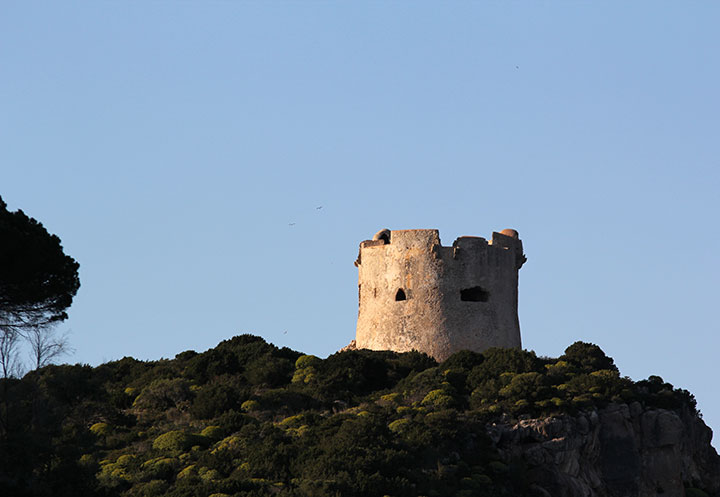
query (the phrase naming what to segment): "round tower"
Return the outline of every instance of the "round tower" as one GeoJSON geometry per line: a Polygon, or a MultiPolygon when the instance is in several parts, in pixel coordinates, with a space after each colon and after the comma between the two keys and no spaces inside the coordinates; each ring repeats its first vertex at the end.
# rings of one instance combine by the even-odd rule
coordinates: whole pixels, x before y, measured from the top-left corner
{"type": "Polygon", "coordinates": [[[359,309],[356,338],[357,348],[403,352],[415,349],[442,360],[459,350],[467,349],[480,352],[490,347],[521,347],[521,341],[517,308],[518,294],[518,270],[526,260],[517,231],[508,229],[494,233],[490,242],[483,238],[466,236],[458,238],[450,248],[441,246],[438,230],[424,229],[420,230],[380,230],[373,239],[362,242],[356,265],[359,269],[359,309]]]}

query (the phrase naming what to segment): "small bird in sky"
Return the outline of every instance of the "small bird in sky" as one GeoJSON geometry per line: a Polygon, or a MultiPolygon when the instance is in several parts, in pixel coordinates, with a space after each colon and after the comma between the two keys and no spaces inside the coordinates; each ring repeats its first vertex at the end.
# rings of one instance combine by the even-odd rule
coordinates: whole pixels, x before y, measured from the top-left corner
{"type": "Polygon", "coordinates": [[[519,69],[519,66],[516,65],[516,67],[515,65],[516,69],[519,69]]]}
{"type": "Polygon", "coordinates": [[[284,331],[283,334],[286,335],[287,333],[287,331],[284,331]]]}
{"type": "Polygon", "coordinates": [[[292,222],[294,223],[289,223],[288,226],[293,226],[297,223],[292,222]]]}
{"type": "Polygon", "coordinates": [[[319,210],[323,208],[323,206],[320,206],[316,207],[316,210],[319,210]]]}

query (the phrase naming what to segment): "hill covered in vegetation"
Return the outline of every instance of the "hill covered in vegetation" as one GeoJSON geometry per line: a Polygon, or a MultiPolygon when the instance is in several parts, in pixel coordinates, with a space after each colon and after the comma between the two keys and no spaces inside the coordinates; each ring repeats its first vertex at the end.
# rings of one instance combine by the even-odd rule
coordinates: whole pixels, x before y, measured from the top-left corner
{"type": "MultiPolygon", "coordinates": [[[[48,366],[17,379],[0,379],[0,495],[27,496],[336,496],[494,496],[545,495],[527,458],[501,450],[497,427],[519,426],[536,419],[590,419],[610,406],[629,405],[644,412],[674,412],[700,419],[693,396],[655,376],[637,383],[621,376],[614,364],[597,346],[577,341],[558,358],[537,357],[534,352],[511,349],[492,349],[480,354],[463,350],[440,364],[424,354],[358,350],[335,353],[325,360],[269,344],[257,336],[243,335],[232,338],[203,353],[186,351],[169,360],[146,362],[128,358],[94,367],[78,365],[48,366]]],[[[689,495],[702,496],[712,492],[700,477],[683,480],[689,495]]]]}

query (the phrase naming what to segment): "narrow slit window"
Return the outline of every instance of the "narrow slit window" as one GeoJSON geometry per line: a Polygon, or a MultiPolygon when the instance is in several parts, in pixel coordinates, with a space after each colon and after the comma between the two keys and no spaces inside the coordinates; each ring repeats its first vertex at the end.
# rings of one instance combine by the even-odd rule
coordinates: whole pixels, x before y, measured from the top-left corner
{"type": "Polygon", "coordinates": [[[460,290],[460,296],[462,301],[479,302],[487,302],[489,298],[489,292],[478,286],[460,290]]]}
{"type": "Polygon", "coordinates": [[[395,301],[403,301],[407,300],[406,294],[404,290],[401,287],[396,293],[395,297],[395,301]]]}

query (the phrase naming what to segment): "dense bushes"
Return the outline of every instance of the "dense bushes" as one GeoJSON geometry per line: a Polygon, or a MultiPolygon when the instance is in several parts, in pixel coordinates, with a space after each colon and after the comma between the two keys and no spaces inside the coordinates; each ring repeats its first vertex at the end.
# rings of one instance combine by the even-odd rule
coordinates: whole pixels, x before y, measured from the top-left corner
{"type": "Polygon", "coordinates": [[[511,349],[491,349],[482,354],[463,350],[439,364],[425,354],[361,351],[336,353],[324,360],[273,346],[258,337],[244,335],[225,341],[206,353],[182,352],[173,360],[143,362],[127,358],[95,368],[84,366],[50,366],[18,380],[1,380],[3,427],[0,449],[0,495],[177,496],[335,496],[481,496],[532,495],[522,464],[499,460],[484,430],[487,422],[524,416],[555,415],[602,407],[611,402],[639,402],[647,406],[696,408],[693,396],[655,377],[635,383],[620,375],[612,360],[595,345],[576,342],[557,359],[537,357],[533,352],[511,349]]]}
{"type": "Polygon", "coordinates": [[[189,410],[193,417],[200,419],[210,419],[219,416],[223,413],[233,409],[238,409],[243,402],[249,398],[251,392],[249,388],[238,382],[236,378],[230,375],[224,375],[214,379],[213,381],[203,386],[196,389],[196,394],[190,406],[189,410]]]}

